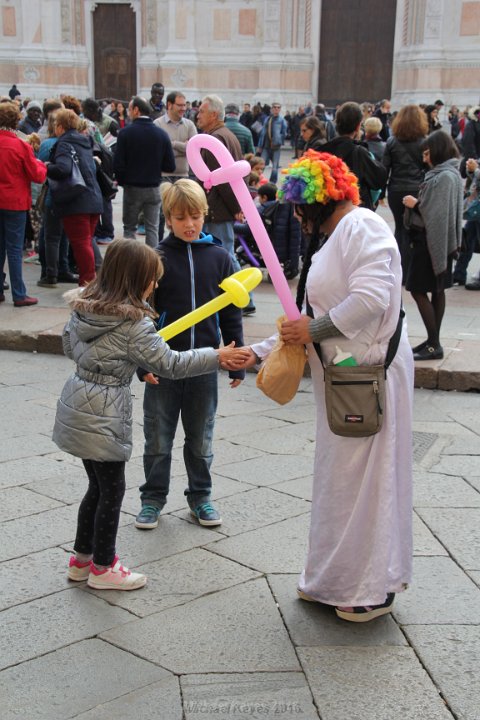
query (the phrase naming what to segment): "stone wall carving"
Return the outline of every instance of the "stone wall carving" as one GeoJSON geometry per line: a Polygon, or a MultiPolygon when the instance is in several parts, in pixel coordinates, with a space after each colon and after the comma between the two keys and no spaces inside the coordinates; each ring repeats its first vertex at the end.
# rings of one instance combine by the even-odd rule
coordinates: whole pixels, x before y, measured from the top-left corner
{"type": "Polygon", "coordinates": [[[157,33],[157,4],[155,0],[146,0],[145,19],[146,31],[145,35],[146,37],[146,41],[148,45],[155,45],[156,41],[157,33]]]}
{"type": "Polygon", "coordinates": [[[71,21],[71,4],[70,0],[61,0],[60,14],[61,16],[61,42],[64,44],[68,43],[69,45],[71,42],[71,30],[72,26],[71,21]]]}
{"type": "Polygon", "coordinates": [[[31,83],[35,83],[39,80],[40,76],[40,72],[36,67],[32,66],[26,66],[23,72],[23,75],[26,81],[31,83]]]}
{"type": "Polygon", "coordinates": [[[277,44],[280,36],[280,21],[281,17],[280,13],[281,9],[280,3],[276,0],[265,0],[264,17],[264,39],[266,43],[270,43],[277,44]]]}

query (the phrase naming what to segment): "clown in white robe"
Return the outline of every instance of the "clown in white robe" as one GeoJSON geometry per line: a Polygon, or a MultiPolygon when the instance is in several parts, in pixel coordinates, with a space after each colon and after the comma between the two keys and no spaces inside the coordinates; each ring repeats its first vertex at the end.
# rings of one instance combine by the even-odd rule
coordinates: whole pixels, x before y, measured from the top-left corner
{"type": "MultiPolygon", "coordinates": [[[[370,437],[356,438],[336,436],[329,428],[326,415],[323,369],[313,346],[308,347],[317,413],[316,450],[314,469],[311,520],[307,558],[299,582],[299,590],[320,602],[336,606],[369,606],[383,603],[388,593],[397,593],[405,589],[411,580],[412,554],[412,417],[414,365],[404,320],[398,351],[387,372],[384,417],[380,432],[370,437]]],[[[329,313],[332,321],[342,334],[321,341],[322,357],[327,364],[332,362],[336,345],[353,355],[358,364],[383,364],[389,341],[397,325],[401,303],[401,264],[397,244],[387,224],[372,211],[356,207],[341,219],[327,241],[313,257],[307,280],[307,295],[315,318],[329,313]]],[[[268,340],[251,347],[259,357],[265,357],[272,345],[268,340]]]]}

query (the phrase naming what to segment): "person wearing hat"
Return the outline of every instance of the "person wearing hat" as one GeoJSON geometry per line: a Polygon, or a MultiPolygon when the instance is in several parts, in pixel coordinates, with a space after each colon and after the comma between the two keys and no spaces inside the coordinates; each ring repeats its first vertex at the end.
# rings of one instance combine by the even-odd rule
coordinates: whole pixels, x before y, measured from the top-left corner
{"type": "Polygon", "coordinates": [[[243,155],[255,152],[252,133],[249,128],[245,126],[239,121],[240,113],[239,106],[234,103],[228,103],[225,108],[225,126],[236,136],[239,141],[243,155]]]}
{"type": "Polygon", "coordinates": [[[33,100],[28,103],[26,110],[26,116],[23,121],[19,124],[18,129],[22,132],[28,135],[32,133],[37,133],[42,125],[42,105],[37,101],[33,100]]]}
{"type": "Polygon", "coordinates": [[[165,90],[164,85],[160,82],[154,82],[151,88],[151,96],[149,102],[150,112],[150,116],[154,121],[166,113],[166,109],[163,100],[165,90]]]}
{"type": "MultiPolygon", "coordinates": [[[[359,365],[384,364],[389,341],[399,324],[402,274],[400,256],[395,238],[384,220],[367,208],[359,207],[360,200],[358,180],[342,160],[330,154],[311,150],[281,173],[286,176],[278,196],[292,204],[310,240],[297,289],[297,306],[307,308],[299,319],[281,323],[281,339],[288,345],[307,345],[313,385],[317,419],[310,534],[305,564],[297,585],[300,599],[330,605],[340,619],[355,622],[366,622],[391,612],[395,595],[406,589],[412,578],[412,420],[414,365],[406,329],[403,325],[397,351],[386,375],[384,421],[379,433],[364,437],[343,437],[330,431],[325,403],[324,369],[312,343],[319,343],[324,364],[332,363],[338,347],[353,356],[359,365]]],[[[272,339],[251,345],[251,358],[245,363],[246,367],[254,366],[272,350],[272,339]]]]}

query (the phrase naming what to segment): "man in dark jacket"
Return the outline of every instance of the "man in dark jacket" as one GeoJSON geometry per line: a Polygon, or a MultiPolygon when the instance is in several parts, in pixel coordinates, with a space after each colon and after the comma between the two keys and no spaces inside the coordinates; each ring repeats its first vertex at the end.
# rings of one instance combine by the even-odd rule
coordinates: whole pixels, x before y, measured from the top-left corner
{"type": "Polygon", "coordinates": [[[165,90],[163,83],[157,82],[152,85],[151,90],[151,97],[149,101],[149,114],[153,121],[165,114],[166,110],[163,100],[165,90]]]}
{"type": "MultiPolygon", "coordinates": [[[[204,232],[209,233],[221,240],[223,245],[231,255],[235,271],[239,270],[240,266],[234,252],[234,237],[233,224],[236,217],[240,215],[240,207],[233,191],[229,184],[221,184],[212,187],[207,194],[208,213],[204,227],[204,232]]],[[[197,117],[197,126],[204,133],[212,135],[225,145],[236,162],[242,159],[241,147],[237,138],[224,124],[225,113],[223,102],[217,95],[211,95],[203,98],[197,117]]],[[[217,169],[220,165],[210,151],[202,149],[202,156],[207,167],[211,170],[217,169]]]]}
{"type": "Polygon", "coordinates": [[[8,94],[11,100],[15,100],[15,98],[21,95],[21,94],[16,85],[14,83],[10,89],[8,94]]]}
{"type": "Polygon", "coordinates": [[[150,110],[146,100],[137,96],[130,101],[129,113],[132,123],[119,132],[114,160],[114,168],[117,182],[124,187],[123,200],[123,222],[125,238],[134,238],[139,214],[143,209],[146,234],[146,243],[153,248],[157,247],[160,210],[160,193],[159,188],[162,172],[171,173],[175,171],[175,159],[170,139],[167,133],[155,125],[149,114],[150,110]]]}
{"type": "Polygon", "coordinates": [[[253,114],[251,111],[251,105],[248,103],[244,103],[244,112],[240,115],[239,122],[246,127],[250,129],[254,121],[253,114]]]}
{"type": "Polygon", "coordinates": [[[386,184],[387,172],[382,163],[372,158],[370,153],[364,145],[356,140],[359,135],[362,118],[362,112],[360,106],[353,102],[347,102],[340,106],[336,113],[335,120],[338,136],[323,146],[323,151],[341,158],[358,178],[360,189],[361,204],[365,207],[374,210],[374,205],[369,191],[373,190],[383,190],[386,184]]]}
{"type": "Polygon", "coordinates": [[[240,113],[238,105],[234,103],[230,103],[225,108],[225,125],[237,138],[240,144],[242,153],[244,155],[255,152],[252,134],[249,129],[239,122],[239,117],[240,113]]]}
{"type": "Polygon", "coordinates": [[[462,146],[465,159],[478,159],[480,156],[480,106],[475,106],[468,111],[468,118],[463,135],[462,146]]]}
{"type": "Polygon", "coordinates": [[[32,101],[28,103],[26,110],[26,116],[22,122],[18,125],[18,130],[28,135],[32,133],[38,133],[42,125],[42,107],[38,101],[32,101]]]}
{"type": "MultiPolygon", "coordinates": [[[[221,240],[222,244],[231,256],[234,269],[236,271],[241,269],[234,250],[234,223],[235,219],[241,220],[243,217],[236,197],[230,185],[226,183],[212,187],[207,194],[208,212],[203,231],[221,240]]],[[[209,134],[215,137],[227,147],[234,160],[242,160],[242,153],[239,141],[233,133],[224,124],[225,113],[223,101],[217,95],[210,95],[203,98],[197,117],[197,126],[201,132],[209,134]]],[[[209,150],[202,150],[202,156],[205,163],[210,170],[218,169],[219,163],[209,150]]],[[[250,304],[243,310],[244,315],[255,313],[255,307],[251,298],[250,304]]]]}

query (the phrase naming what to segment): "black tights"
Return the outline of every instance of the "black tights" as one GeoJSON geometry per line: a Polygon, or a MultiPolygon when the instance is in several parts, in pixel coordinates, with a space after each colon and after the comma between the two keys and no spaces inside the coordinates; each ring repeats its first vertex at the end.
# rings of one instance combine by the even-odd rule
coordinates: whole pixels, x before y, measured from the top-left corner
{"type": "Polygon", "coordinates": [[[436,348],[440,345],[440,330],[445,308],[445,290],[431,292],[431,301],[426,293],[411,292],[412,296],[415,301],[427,331],[427,344],[436,348]]]}
{"type": "Polygon", "coordinates": [[[125,462],[101,462],[89,460],[82,460],[89,479],[89,486],[79,508],[77,530],[74,548],[76,552],[88,555],[93,553],[93,562],[98,565],[108,566],[113,562],[115,555],[115,547],[121,507],[125,491],[125,462]]]}

